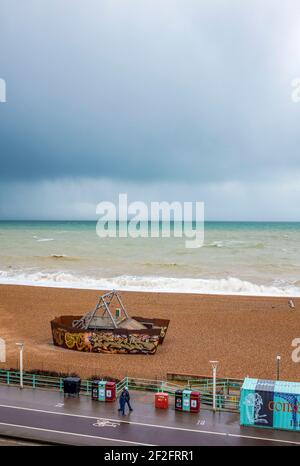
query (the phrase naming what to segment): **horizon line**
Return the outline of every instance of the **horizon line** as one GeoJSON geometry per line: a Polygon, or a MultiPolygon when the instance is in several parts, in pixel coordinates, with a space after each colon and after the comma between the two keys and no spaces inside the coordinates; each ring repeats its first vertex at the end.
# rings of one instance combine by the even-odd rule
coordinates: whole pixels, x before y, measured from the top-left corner
{"type": "MultiPolygon", "coordinates": [[[[84,222],[97,223],[100,219],[1,219],[0,217],[0,222],[84,222]]],[[[228,223],[247,223],[245,222],[252,223],[300,223],[300,219],[298,220],[255,220],[251,219],[243,220],[227,220],[221,219],[217,220],[215,219],[211,220],[207,218],[204,223],[212,222],[210,223],[221,223],[219,222],[228,223]]],[[[143,222],[150,222],[153,220],[149,219],[147,220],[137,220],[143,222]]],[[[172,223],[176,222],[172,219],[169,221],[172,223]]],[[[120,222],[120,219],[116,219],[117,222],[120,222]]],[[[104,221],[114,221],[114,219],[104,221]]],[[[195,219],[189,221],[195,222],[195,219]]],[[[159,220],[159,222],[165,221],[163,220],[159,220]]],[[[128,219],[127,222],[132,220],[128,219]]]]}

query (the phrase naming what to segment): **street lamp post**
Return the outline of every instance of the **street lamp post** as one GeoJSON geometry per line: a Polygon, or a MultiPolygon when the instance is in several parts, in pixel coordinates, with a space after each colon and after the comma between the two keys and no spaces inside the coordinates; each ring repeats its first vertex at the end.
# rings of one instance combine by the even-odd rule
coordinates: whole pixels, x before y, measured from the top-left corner
{"type": "Polygon", "coordinates": [[[213,410],[215,413],[216,409],[216,375],[217,371],[218,361],[210,361],[211,366],[212,364],[213,376],[213,410]]]}
{"type": "Polygon", "coordinates": [[[23,342],[19,342],[15,344],[18,346],[19,350],[19,361],[20,379],[20,389],[23,389],[23,356],[24,344],[23,342]]]}
{"type": "Polygon", "coordinates": [[[276,356],[277,368],[277,380],[281,379],[280,378],[280,366],[281,356],[279,355],[276,356]]]}

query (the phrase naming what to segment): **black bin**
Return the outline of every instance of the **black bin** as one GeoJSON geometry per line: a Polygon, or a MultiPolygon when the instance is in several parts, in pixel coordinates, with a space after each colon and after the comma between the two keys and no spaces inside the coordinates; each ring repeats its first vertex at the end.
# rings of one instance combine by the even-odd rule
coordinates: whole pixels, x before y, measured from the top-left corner
{"type": "Polygon", "coordinates": [[[183,394],[182,390],[177,390],[175,393],[175,410],[182,411],[182,408],[183,394]]]}
{"type": "Polygon", "coordinates": [[[78,377],[68,377],[64,379],[64,395],[79,396],[81,384],[81,379],[78,377]]]}
{"type": "Polygon", "coordinates": [[[92,383],[92,400],[94,400],[98,401],[99,391],[99,380],[93,380],[92,383]]]}

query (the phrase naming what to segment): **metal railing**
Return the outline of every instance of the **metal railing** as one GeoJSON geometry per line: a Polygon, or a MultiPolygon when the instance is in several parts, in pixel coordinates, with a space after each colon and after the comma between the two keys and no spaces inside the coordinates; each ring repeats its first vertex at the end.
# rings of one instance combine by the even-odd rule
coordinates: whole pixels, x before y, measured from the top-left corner
{"type": "MultiPolygon", "coordinates": [[[[152,393],[162,391],[169,394],[170,396],[174,396],[176,391],[187,389],[194,390],[200,392],[201,405],[205,408],[211,409],[213,404],[212,382],[208,379],[204,384],[204,381],[190,381],[185,385],[168,381],[127,377],[116,383],[117,397],[122,390],[126,386],[131,390],[148,392],[152,393]]],[[[240,395],[239,388],[227,384],[225,380],[218,380],[217,385],[216,406],[218,410],[239,411],[239,401],[240,395]]],[[[55,377],[46,375],[23,372],[23,386],[34,389],[44,389],[55,390],[63,392],[63,383],[64,377],[55,377]]],[[[0,384],[11,385],[20,385],[20,371],[0,370],[0,384]]],[[[92,381],[81,379],[81,395],[91,396],[91,391],[92,381]]]]}
{"type": "MultiPolygon", "coordinates": [[[[211,381],[206,384],[192,384],[184,385],[166,381],[158,380],[141,379],[126,377],[117,384],[117,393],[120,393],[125,386],[127,386],[129,390],[136,390],[156,392],[162,391],[174,397],[176,391],[186,389],[194,390],[200,392],[201,405],[209,409],[213,407],[213,398],[212,385],[211,381]]],[[[228,387],[225,380],[223,381],[217,382],[216,407],[218,410],[231,411],[239,411],[240,392],[236,387],[228,387]],[[236,390],[232,392],[233,388],[236,390]]]]}
{"type": "MultiPolygon", "coordinates": [[[[220,386],[229,387],[233,388],[240,389],[243,383],[243,379],[241,379],[217,378],[216,380],[218,385],[220,386]]],[[[213,377],[206,377],[208,378],[187,379],[187,382],[188,386],[208,386],[212,385],[213,381],[213,377]]]]}
{"type": "MultiPolygon", "coordinates": [[[[36,389],[47,389],[54,390],[63,391],[63,383],[64,377],[55,377],[46,375],[30,373],[23,372],[23,383],[24,387],[36,389]]],[[[20,371],[0,370],[0,383],[8,385],[20,385],[20,371]]],[[[81,380],[81,394],[86,395],[91,395],[91,381],[87,380],[81,380]]]]}
{"type": "Polygon", "coordinates": [[[157,379],[147,379],[126,377],[120,381],[117,385],[117,392],[121,391],[125,386],[133,390],[147,391],[154,392],[162,391],[171,395],[175,394],[176,390],[186,388],[181,385],[157,379]]]}

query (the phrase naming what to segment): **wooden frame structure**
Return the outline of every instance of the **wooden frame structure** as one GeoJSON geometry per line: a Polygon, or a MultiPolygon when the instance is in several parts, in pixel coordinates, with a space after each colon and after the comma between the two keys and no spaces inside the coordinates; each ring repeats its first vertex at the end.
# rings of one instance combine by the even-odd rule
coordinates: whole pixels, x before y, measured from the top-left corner
{"type": "Polygon", "coordinates": [[[118,293],[114,290],[99,297],[95,308],[84,315],[63,315],[59,317],[55,317],[51,322],[52,335],[54,345],[62,348],[84,352],[105,353],[132,354],[155,354],[158,346],[163,343],[169,324],[170,320],[137,316],[133,318],[129,316],[118,293]]]}
{"type": "Polygon", "coordinates": [[[120,323],[124,320],[129,318],[129,317],[121,299],[116,290],[114,290],[99,297],[96,307],[90,311],[81,318],[77,320],[74,320],[72,326],[75,328],[85,330],[92,329],[97,330],[95,329],[103,327],[107,328],[108,326],[117,329],[120,323]],[[114,315],[110,308],[114,300],[116,298],[121,311],[120,315],[114,315]],[[101,316],[99,314],[103,311],[101,316]]]}

